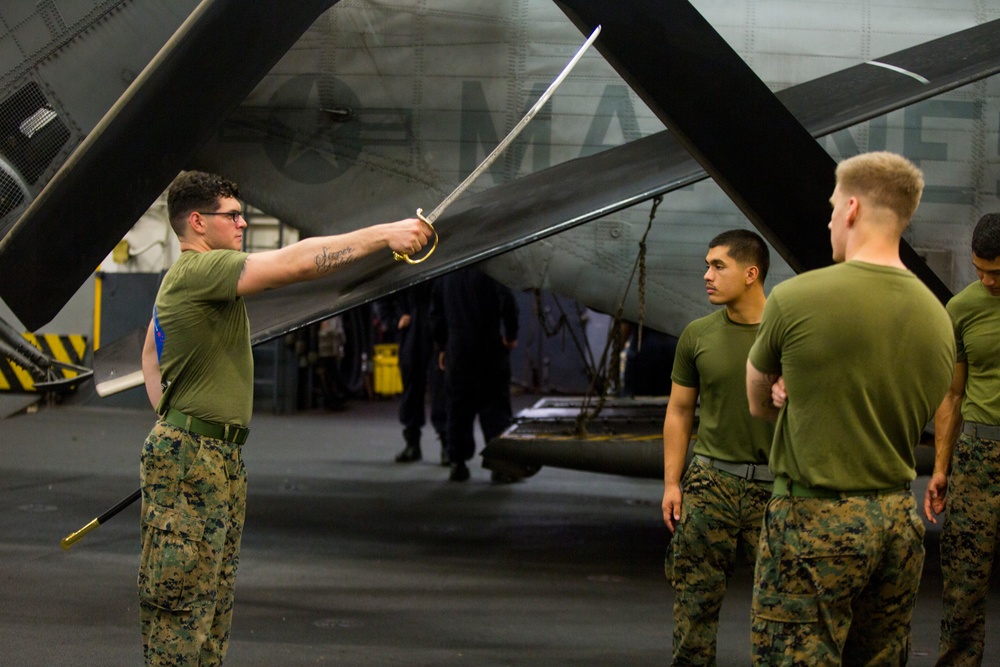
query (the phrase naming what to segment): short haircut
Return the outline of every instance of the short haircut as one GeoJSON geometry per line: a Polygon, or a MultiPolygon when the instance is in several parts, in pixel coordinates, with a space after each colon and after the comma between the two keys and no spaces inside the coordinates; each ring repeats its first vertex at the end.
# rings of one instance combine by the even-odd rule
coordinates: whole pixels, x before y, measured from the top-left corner
{"type": "Polygon", "coordinates": [[[217,175],[199,171],[184,171],[177,176],[168,188],[167,206],[170,223],[179,238],[186,233],[188,216],[193,211],[214,211],[218,208],[220,199],[228,197],[238,198],[239,194],[238,185],[217,175]]]}
{"type": "Polygon", "coordinates": [[[988,213],[981,217],[974,230],[972,240],[972,251],[978,257],[985,260],[993,260],[1000,257],[1000,213],[988,213]]]}
{"type": "Polygon", "coordinates": [[[723,232],[714,237],[709,243],[709,249],[719,246],[728,247],[728,254],[735,260],[743,266],[757,266],[759,274],[759,281],[763,284],[769,269],[769,250],[763,239],[757,233],[747,230],[736,229],[723,232]]]}
{"type": "Polygon", "coordinates": [[[880,151],[861,154],[844,160],[837,166],[836,173],[837,182],[846,194],[866,196],[876,205],[886,207],[895,213],[907,225],[918,207],[924,186],[924,179],[921,170],[903,156],[890,152],[880,151]]]}

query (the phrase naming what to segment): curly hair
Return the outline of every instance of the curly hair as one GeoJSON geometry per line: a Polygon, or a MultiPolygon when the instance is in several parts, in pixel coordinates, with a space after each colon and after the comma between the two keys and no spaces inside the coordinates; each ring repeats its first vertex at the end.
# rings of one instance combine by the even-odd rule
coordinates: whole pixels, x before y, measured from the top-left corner
{"type": "Polygon", "coordinates": [[[238,186],[233,182],[214,174],[198,171],[184,171],[179,174],[169,186],[167,204],[170,223],[178,237],[182,236],[187,228],[187,217],[193,211],[203,210],[214,211],[219,207],[219,200],[226,197],[238,198],[239,194],[238,186]]]}

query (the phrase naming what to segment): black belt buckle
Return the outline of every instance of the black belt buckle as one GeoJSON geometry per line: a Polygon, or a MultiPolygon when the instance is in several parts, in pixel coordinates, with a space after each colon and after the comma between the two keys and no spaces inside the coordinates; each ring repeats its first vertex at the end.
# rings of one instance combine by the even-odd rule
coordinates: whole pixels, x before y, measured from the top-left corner
{"type": "Polygon", "coordinates": [[[229,442],[239,445],[243,445],[247,439],[249,428],[233,424],[225,424],[224,427],[222,439],[229,442]]]}
{"type": "Polygon", "coordinates": [[[754,481],[756,473],[756,464],[746,464],[746,470],[745,479],[749,481],[754,481]]]}

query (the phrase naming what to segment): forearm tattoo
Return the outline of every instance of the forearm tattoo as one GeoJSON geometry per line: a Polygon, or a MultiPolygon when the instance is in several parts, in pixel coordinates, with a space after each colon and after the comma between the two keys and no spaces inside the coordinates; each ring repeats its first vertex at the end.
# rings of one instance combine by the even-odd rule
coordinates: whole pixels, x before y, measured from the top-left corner
{"type": "Polygon", "coordinates": [[[323,247],[322,252],[314,258],[317,269],[317,273],[324,274],[330,271],[335,270],[353,261],[354,257],[354,249],[350,246],[336,251],[330,252],[327,247],[323,247]]]}

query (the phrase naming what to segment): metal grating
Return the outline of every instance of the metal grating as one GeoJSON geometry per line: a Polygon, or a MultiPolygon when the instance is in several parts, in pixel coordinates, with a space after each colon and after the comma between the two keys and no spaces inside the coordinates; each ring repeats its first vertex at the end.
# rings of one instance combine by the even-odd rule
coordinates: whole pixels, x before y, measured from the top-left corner
{"type": "Polygon", "coordinates": [[[36,83],[32,82],[24,86],[0,104],[0,154],[28,184],[35,184],[70,137],[70,132],[45,97],[36,83]]]}

